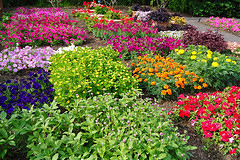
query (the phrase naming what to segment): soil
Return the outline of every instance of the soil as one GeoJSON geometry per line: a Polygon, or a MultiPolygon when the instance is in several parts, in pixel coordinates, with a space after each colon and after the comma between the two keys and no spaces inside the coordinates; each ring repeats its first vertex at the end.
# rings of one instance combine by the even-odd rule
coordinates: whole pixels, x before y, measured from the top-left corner
{"type": "MultiPolygon", "coordinates": [[[[203,149],[205,145],[201,136],[199,136],[191,125],[189,121],[183,121],[179,122],[175,122],[175,126],[179,127],[179,132],[182,134],[186,133],[185,134],[190,137],[188,141],[188,145],[195,146],[199,147],[195,150],[191,151],[189,151],[192,155],[190,159],[191,160],[235,160],[236,158],[237,157],[224,156],[218,151],[218,147],[216,145],[212,144],[208,150],[208,151],[203,150],[203,149]]],[[[7,72],[0,72],[0,83],[2,83],[9,79],[26,79],[29,73],[31,72],[35,72],[37,71],[33,69],[31,70],[24,70],[20,71],[15,74],[7,72]]],[[[88,36],[87,41],[81,46],[85,47],[86,46],[94,48],[102,47],[106,46],[106,41],[104,41],[98,38],[94,37],[92,33],[88,31],[88,36]]],[[[71,20],[75,20],[79,21],[74,25],[77,26],[77,27],[87,29],[85,24],[84,21],[78,19],[72,16],[72,8],[62,8],[70,17],[71,20]]],[[[168,109],[166,110],[171,110],[172,107],[176,105],[176,101],[162,101],[158,104],[162,107],[168,109]]],[[[17,151],[16,150],[16,154],[12,156],[7,157],[8,160],[14,159],[15,160],[25,160],[26,154],[22,154],[21,152],[17,151]]],[[[123,11],[123,15],[127,15],[128,7],[120,6],[119,6],[115,8],[123,11]]],[[[59,49],[60,45],[56,46],[51,46],[55,49],[59,49]]],[[[15,11],[15,8],[11,9],[8,9],[8,11],[13,12],[15,11]]],[[[145,98],[148,96],[142,96],[145,98]]],[[[0,50],[2,50],[1,46],[0,50]]]]}

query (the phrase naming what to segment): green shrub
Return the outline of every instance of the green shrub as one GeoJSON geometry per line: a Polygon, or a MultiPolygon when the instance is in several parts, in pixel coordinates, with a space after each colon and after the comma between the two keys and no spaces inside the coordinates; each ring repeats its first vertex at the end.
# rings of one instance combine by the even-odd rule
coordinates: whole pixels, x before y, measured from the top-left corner
{"type": "Polygon", "coordinates": [[[62,105],[65,106],[73,102],[77,98],[88,98],[89,96],[102,94],[105,93],[115,93],[115,97],[119,97],[121,94],[138,87],[137,86],[137,81],[128,70],[126,66],[120,62],[120,58],[117,57],[119,53],[115,51],[110,47],[105,48],[100,48],[96,49],[86,48],[78,48],[77,50],[69,51],[65,51],[61,54],[55,54],[51,59],[52,63],[49,69],[51,70],[50,81],[53,83],[56,95],[55,99],[62,105]]]}
{"type": "Polygon", "coordinates": [[[228,56],[223,55],[218,52],[214,52],[210,51],[207,47],[190,45],[189,47],[185,49],[185,51],[180,53],[178,49],[175,49],[169,56],[173,58],[178,63],[186,65],[188,70],[195,72],[200,77],[204,78],[205,82],[215,89],[222,89],[228,86],[237,85],[238,82],[239,84],[240,78],[240,69],[239,71],[240,65],[239,59],[238,57],[228,56]]]}
{"type": "Polygon", "coordinates": [[[168,9],[169,8],[175,11],[189,13],[198,16],[211,16],[230,17],[240,17],[240,5],[239,0],[231,0],[227,1],[223,0],[205,0],[201,1],[197,0],[188,0],[190,1],[184,0],[171,0],[168,5],[168,9]]]}
{"type": "MultiPolygon", "coordinates": [[[[25,110],[20,114],[16,113],[8,120],[12,124],[5,126],[5,133],[12,135],[19,134],[10,139],[12,146],[19,143],[20,134],[26,137],[22,140],[28,145],[21,148],[27,152],[30,159],[88,159],[153,159],[186,159],[190,157],[188,151],[196,148],[191,146],[186,146],[188,138],[179,134],[169,118],[168,112],[163,109],[158,108],[157,103],[152,104],[149,100],[137,100],[136,97],[130,97],[125,94],[123,98],[119,99],[114,98],[113,94],[108,94],[91,98],[87,100],[82,100],[78,99],[75,103],[70,106],[73,110],[61,113],[54,101],[51,106],[45,105],[40,109],[31,108],[29,111],[25,110]]],[[[2,112],[0,118],[0,125],[4,125],[6,113],[2,112]]],[[[2,132],[0,132],[0,140],[2,143],[2,132]]]]}

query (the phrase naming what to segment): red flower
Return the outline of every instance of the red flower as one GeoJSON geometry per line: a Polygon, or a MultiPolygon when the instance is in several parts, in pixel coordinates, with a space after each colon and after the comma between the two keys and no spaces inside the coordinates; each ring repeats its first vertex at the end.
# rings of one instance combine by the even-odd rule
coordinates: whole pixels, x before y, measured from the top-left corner
{"type": "Polygon", "coordinates": [[[235,148],[231,150],[230,153],[231,154],[235,154],[237,149],[238,148],[235,148]]]}
{"type": "Polygon", "coordinates": [[[208,131],[206,131],[204,132],[205,138],[211,138],[212,137],[212,133],[208,131]]]}
{"type": "Polygon", "coordinates": [[[221,140],[225,142],[227,142],[229,139],[230,137],[231,139],[232,135],[230,131],[222,131],[218,133],[220,134],[219,135],[223,138],[221,140]]]}
{"type": "Polygon", "coordinates": [[[89,18],[87,17],[83,18],[86,20],[89,18]]]}
{"type": "Polygon", "coordinates": [[[102,19],[100,19],[100,23],[103,23],[104,20],[102,19]]]}
{"type": "Polygon", "coordinates": [[[228,120],[224,119],[225,124],[228,129],[232,129],[233,126],[231,118],[230,120],[228,120]]]}
{"type": "Polygon", "coordinates": [[[169,115],[173,114],[173,112],[171,111],[169,111],[168,114],[169,115]]]}
{"type": "Polygon", "coordinates": [[[180,110],[179,115],[179,116],[183,118],[185,116],[185,112],[182,110],[180,110]]]}

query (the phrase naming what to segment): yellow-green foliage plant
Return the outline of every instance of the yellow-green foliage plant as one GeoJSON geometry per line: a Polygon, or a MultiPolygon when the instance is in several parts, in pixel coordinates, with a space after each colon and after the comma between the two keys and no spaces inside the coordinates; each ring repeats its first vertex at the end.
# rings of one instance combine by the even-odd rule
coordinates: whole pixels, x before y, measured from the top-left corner
{"type": "Polygon", "coordinates": [[[132,94],[137,87],[138,82],[132,75],[128,67],[121,63],[120,59],[118,57],[119,53],[115,51],[110,47],[104,48],[99,47],[98,49],[84,48],[78,48],[71,51],[65,51],[61,54],[55,54],[51,59],[52,62],[49,68],[51,72],[50,79],[54,86],[55,92],[55,98],[58,103],[63,106],[67,106],[72,103],[73,103],[75,99],[81,98],[85,99],[91,96],[99,95],[105,93],[114,93],[116,97],[120,97],[122,93],[127,93],[129,90],[132,94]]]}

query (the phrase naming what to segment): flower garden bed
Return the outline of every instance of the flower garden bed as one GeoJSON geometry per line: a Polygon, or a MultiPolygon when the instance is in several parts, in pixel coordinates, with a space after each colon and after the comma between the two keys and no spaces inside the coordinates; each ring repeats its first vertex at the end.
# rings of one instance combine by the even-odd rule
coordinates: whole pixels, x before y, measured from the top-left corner
{"type": "MultiPolygon", "coordinates": [[[[94,49],[72,46],[65,48],[61,48],[53,53],[50,48],[34,49],[30,47],[2,51],[0,55],[4,56],[2,67],[4,73],[8,72],[12,74],[15,68],[17,73],[33,68],[42,68],[46,70],[35,71],[23,80],[7,81],[1,84],[4,92],[0,94],[2,109],[0,115],[2,128],[0,132],[2,150],[1,157],[11,152],[16,155],[20,152],[27,153],[30,160],[42,157],[52,159],[71,158],[84,159],[88,158],[123,159],[127,157],[143,159],[204,159],[197,157],[192,157],[190,153],[195,153],[190,150],[197,149],[186,143],[192,140],[181,131],[181,135],[173,124],[172,118],[190,118],[197,114],[197,108],[183,106],[182,102],[197,104],[203,114],[195,121],[195,126],[201,126],[201,117],[210,115],[211,125],[216,124],[212,116],[223,126],[215,131],[197,129],[198,133],[210,136],[211,142],[215,141],[227,155],[237,155],[240,151],[236,146],[238,142],[238,136],[237,132],[238,124],[237,120],[239,99],[239,88],[232,86],[239,84],[240,75],[238,69],[240,64],[239,59],[233,53],[229,57],[202,46],[186,46],[181,40],[154,34],[156,30],[149,27],[144,28],[145,24],[135,24],[126,19],[118,25],[107,20],[99,21],[84,13],[80,15],[88,27],[96,36],[106,40],[111,46],[94,49]],[[162,99],[173,100],[179,96],[187,99],[176,102],[180,106],[174,111],[167,111],[163,103],[148,98],[142,99],[140,95],[142,90],[149,95],[162,99]],[[203,92],[209,87],[212,91],[220,90],[228,86],[232,87],[224,92],[218,91],[209,96],[203,92]],[[180,94],[184,93],[191,94],[201,92],[196,95],[207,99],[197,100],[180,94]],[[231,132],[232,136],[227,138],[230,144],[225,145],[225,135],[222,131],[231,132]],[[226,117],[215,117],[222,113],[221,108],[228,112],[226,117]],[[121,63],[121,61],[130,59],[130,68],[121,63]],[[219,98],[223,100],[219,103],[206,98],[219,98]],[[218,103],[219,108],[210,108],[218,103]],[[220,79],[216,80],[214,74],[217,74],[220,79]],[[224,136],[224,140],[218,139],[224,136]]],[[[176,106],[171,104],[168,108],[176,106]]]]}

